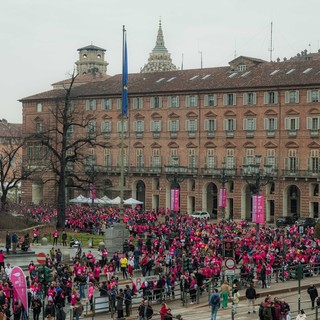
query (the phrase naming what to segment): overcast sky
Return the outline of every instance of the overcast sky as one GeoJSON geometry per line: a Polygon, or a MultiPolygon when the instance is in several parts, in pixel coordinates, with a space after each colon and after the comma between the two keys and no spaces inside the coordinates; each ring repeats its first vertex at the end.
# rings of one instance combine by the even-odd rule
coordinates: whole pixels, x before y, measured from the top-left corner
{"type": "Polygon", "coordinates": [[[204,67],[224,66],[236,56],[243,55],[270,60],[271,21],[273,24],[273,60],[286,57],[290,58],[305,49],[314,52],[319,49],[320,31],[319,24],[320,0],[197,0],[160,0],[156,1],[142,0],[0,0],[0,58],[2,69],[0,81],[1,94],[0,99],[0,119],[4,118],[11,122],[22,122],[21,104],[16,100],[51,89],[51,84],[66,78],[72,71],[75,63],[78,59],[77,49],[87,45],[92,44],[106,49],[106,58],[109,64],[107,73],[111,75],[121,73],[122,25],[126,25],[128,46],[129,72],[139,72],[141,67],[146,63],[149,55],[155,44],[160,16],[166,47],[172,55],[173,62],[179,69],[184,55],[184,69],[199,68],[202,54],[204,67]]]}

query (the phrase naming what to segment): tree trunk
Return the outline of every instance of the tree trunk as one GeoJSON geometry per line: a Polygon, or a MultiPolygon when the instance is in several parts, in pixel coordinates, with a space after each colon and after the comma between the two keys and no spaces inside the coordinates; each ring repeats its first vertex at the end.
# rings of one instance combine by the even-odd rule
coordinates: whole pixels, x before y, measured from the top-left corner
{"type": "Polygon", "coordinates": [[[65,178],[64,180],[63,178],[59,180],[58,189],[58,197],[57,216],[57,228],[64,228],[65,226],[65,218],[66,220],[65,211],[66,207],[65,200],[65,178]]]}

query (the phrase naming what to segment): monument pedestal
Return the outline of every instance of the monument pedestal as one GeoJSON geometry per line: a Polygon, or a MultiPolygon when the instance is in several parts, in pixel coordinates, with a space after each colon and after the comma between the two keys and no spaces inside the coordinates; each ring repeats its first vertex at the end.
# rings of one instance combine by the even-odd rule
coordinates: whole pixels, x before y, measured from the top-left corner
{"type": "Polygon", "coordinates": [[[109,258],[114,252],[119,251],[119,253],[123,253],[123,244],[125,240],[129,238],[129,232],[124,223],[116,223],[111,227],[106,229],[105,236],[104,240],[105,246],[109,254],[109,258]]]}

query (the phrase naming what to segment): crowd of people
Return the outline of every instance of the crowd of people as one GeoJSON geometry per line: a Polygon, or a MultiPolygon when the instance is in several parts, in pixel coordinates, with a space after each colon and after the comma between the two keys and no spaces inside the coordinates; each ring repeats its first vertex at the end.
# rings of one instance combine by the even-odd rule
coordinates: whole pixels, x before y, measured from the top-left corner
{"type": "MultiPolygon", "coordinates": [[[[51,269],[53,278],[49,285],[43,302],[48,306],[49,302],[55,305],[55,310],[68,303],[74,308],[86,298],[93,310],[93,297],[97,294],[108,297],[111,312],[117,313],[118,318],[130,315],[132,298],[140,289],[143,301],[138,311],[141,320],[152,318],[150,303],[154,301],[163,302],[163,297],[168,300],[174,298],[176,288],[180,289],[182,296],[188,294],[191,305],[196,302],[197,295],[203,291],[207,282],[217,284],[223,276],[223,258],[226,253],[225,243],[231,244],[232,254],[241,270],[241,280],[248,284],[246,295],[251,304],[248,312],[259,313],[260,319],[282,320],[284,307],[282,301],[266,300],[258,309],[253,302],[256,297],[253,284],[260,281],[262,288],[270,287],[274,281],[285,281],[292,276],[290,268],[302,263],[305,275],[310,276],[320,271],[320,240],[314,237],[314,228],[306,229],[302,235],[296,225],[281,229],[265,226],[260,226],[258,237],[257,230],[246,222],[222,221],[211,223],[206,220],[195,219],[187,215],[172,215],[169,210],[144,212],[141,208],[127,209],[121,219],[126,224],[130,235],[119,252],[109,252],[102,248],[97,259],[91,251],[83,252],[80,246],[72,267],[61,264],[61,250],[55,249],[46,258],[46,266],[51,269]],[[125,288],[119,288],[118,276],[127,279],[133,277],[133,271],[140,269],[142,276],[153,274],[159,276],[156,282],[144,281],[138,289],[133,282],[125,288]]],[[[119,209],[112,208],[97,208],[86,206],[75,206],[67,208],[65,229],[102,233],[114,223],[120,221],[119,209]]],[[[239,297],[238,282],[233,283],[223,282],[218,294],[223,308],[227,307],[229,296],[233,301],[233,310],[236,314],[239,297]]],[[[29,266],[30,278],[30,303],[31,307],[35,296],[42,297],[44,289],[36,267],[32,262],[29,266]]],[[[54,209],[47,207],[43,210],[35,208],[24,208],[22,212],[41,222],[51,220],[56,214],[54,209]]],[[[165,320],[170,319],[171,310],[165,304],[166,312],[161,311],[165,320]]]]}

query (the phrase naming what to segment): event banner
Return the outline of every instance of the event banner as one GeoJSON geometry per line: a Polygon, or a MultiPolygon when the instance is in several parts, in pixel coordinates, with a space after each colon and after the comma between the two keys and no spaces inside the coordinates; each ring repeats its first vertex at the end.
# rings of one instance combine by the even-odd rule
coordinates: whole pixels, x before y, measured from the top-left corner
{"type": "Polygon", "coordinates": [[[28,315],[28,305],[27,292],[27,288],[26,279],[23,270],[19,267],[15,266],[12,270],[12,271],[10,275],[10,280],[12,283],[14,290],[14,296],[15,296],[20,299],[21,302],[24,307],[24,308],[28,315]]]}
{"type": "Polygon", "coordinates": [[[262,195],[255,195],[253,196],[252,197],[252,222],[260,224],[264,224],[265,223],[264,214],[264,196],[262,195]]]}
{"type": "Polygon", "coordinates": [[[219,207],[226,208],[226,199],[227,193],[226,188],[222,188],[220,189],[219,190],[219,207]]]}
{"type": "Polygon", "coordinates": [[[175,212],[179,212],[180,208],[179,206],[180,202],[180,189],[176,188],[175,189],[171,189],[171,207],[170,209],[175,212]]]}

